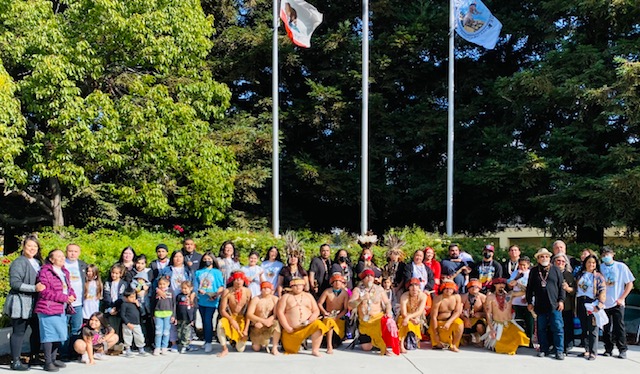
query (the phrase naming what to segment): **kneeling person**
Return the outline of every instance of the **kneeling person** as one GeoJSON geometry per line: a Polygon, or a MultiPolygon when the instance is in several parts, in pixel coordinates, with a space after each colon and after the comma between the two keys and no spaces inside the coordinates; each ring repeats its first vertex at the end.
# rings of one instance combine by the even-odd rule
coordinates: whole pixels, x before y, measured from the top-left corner
{"type": "Polygon", "coordinates": [[[270,338],[272,341],[272,350],[271,352],[274,356],[279,354],[278,348],[281,332],[279,322],[277,321],[275,312],[278,301],[277,297],[273,295],[273,284],[270,282],[261,282],[261,294],[253,298],[249,304],[246,315],[248,320],[254,325],[250,330],[250,335],[253,351],[259,352],[264,346],[269,353],[268,345],[270,338]]]}
{"type": "Polygon", "coordinates": [[[471,279],[467,285],[468,293],[461,295],[461,299],[463,306],[461,317],[464,323],[464,334],[471,334],[471,343],[480,343],[480,337],[486,332],[486,316],[485,309],[486,295],[481,293],[482,284],[476,279],[471,279]]]}
{"type": "Polygon", "coordinates": [[[427,295],[421,291],[421,283],[419,278],[412,278],[408,283],[409,290],[401,295],[400,302],[400,315],[398,318],[398,324],[400,344],[400,349],[402,353],[406,353],[405,340],[410,332],[414,334],[418,343],[422,337],[421,331],[422,319],[425,314],[425,307],[427,299],[427,295]]]}
{"type": "Polygon", "coordinates": [[[516,323],[512,318],[512,306],[513,298],[512,294],[506,291],[507,281],[503,278],[497,278],[492,281],[492,285],[494,292],[487,296],[486,305],[487,318],[489,325],[489,330],[482,338],[485,342],[485,346],[489,349],[494,350],[498,353],[505,353],[511,355],[515,354],[519,346],[528,346],[530,341],[521,326],[516,323]]]}
{"type": "Polygon", "coordinates": [[[327,334],[327,354],[333,354],[333,334],[336,333],[339,337],[341,341],[345,336],[345,322],[343,318],[348,310],[348,294],[345,288],[345,279],[340,273],[336,273],[330,277],[330,283],[332,287],[324,291],[318,300],[318,304],[320,311],[324,317],[322,321],[329,330],[327,334]]]}
{"type": "Polygon", "coordinates": [[[228,354],[227,338],[236,343],[236,350],[243,353],[248,337],[248,331],[249,325],[245,319],[245,315],[251,296],[251,291],[245,285],[249,283],[242,271],[234,271],[231,275],[228,283],[233,283],[232,287],[225,290],[221,298],[219,310],[222,317],[218,324],[217,331],[217,335],[223,351],[217,357],[222,357],[228,354]]]}
{"type": "Polygon", "coordinates": [[[460,317],[462,310],[462,304],[460,295],[456,293],[458,289],[457,285],[452,281],[446,279],[441,285],[442,294],[436,297],[431,312],[431,321],[429,329],[433,349],[438,349],[449,348],[450,351],[458,352],[460,341],[462,337],[464,328],[464,324],[460,317]]]}
{"type": "Polygon", "coordinates": [[[303,291],[305,284],[304,279],[299,278],[295,278],[290,281],[291,292],[283,295],[277,306],[277,316],[282,329],[281,339],[285,352],[292,354],[298,352],[301,344],[310,336],[312,340],[312,355],[320,357],[319,349],[322,341],[322,337],[328,330],[326,326],[317,319],[319,315],[319,309],[315,300],[311,294],[303,291]]]}

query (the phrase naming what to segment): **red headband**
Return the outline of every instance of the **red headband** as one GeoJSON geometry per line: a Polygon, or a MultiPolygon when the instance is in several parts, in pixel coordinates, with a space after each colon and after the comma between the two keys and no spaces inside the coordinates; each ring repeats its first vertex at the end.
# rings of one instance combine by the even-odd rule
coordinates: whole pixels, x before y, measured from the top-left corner
{"type": "Polygon", "coordinates": [[[362,279],[363,279],[367,276],[374,276],[375,278],[375,274],[373,270],[371,269],[365,269],[359,274],[359,278],[362,279]]]}
{"type": "Polygon", "coordinates": [[[273,289],[273,284],[271,282],[265,281],[263,283],[262,281],[260,285],[261,289],[266,288],[273,289]]]}
{"type": "Polygon", "coordinates": [[[492,286],[493,285],[500,284],[507,284],[507,280],[504,278],[496,278],[491,281],[492,286]]]}
{"type": "Polygon", "coordinates": [[[458,290],[458,286],[453,282],[443,282],[440,287],[443,290],[448,289],[452,289],[457,292],[458,290]]]}
{"type": "Polygon", "coordinates": [[[227,283],[231,283],[235,281],[237,279],[242,279],[245,285],[247,285],[249,282],[245,275],[242,271],[237,271],[233,273],[232,273],[227,283]]]}
{"type": "Polygon", "coordinates": [[[421,284],[420,279],[416,278],[412,278],[406,283],[407,287],[408,287],[414,284],[419,285],[421,284]]]}

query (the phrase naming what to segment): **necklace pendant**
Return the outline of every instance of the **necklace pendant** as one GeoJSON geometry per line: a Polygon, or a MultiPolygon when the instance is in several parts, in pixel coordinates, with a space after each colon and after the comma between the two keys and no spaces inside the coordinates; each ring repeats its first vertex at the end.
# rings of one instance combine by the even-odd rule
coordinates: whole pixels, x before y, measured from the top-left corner
{"type": "Polygon", "coordinates": [[[547,282],[544,280],[542,280],[541,283],[542,288],[546,288],[547,282]]]}
{"type": "Polygon", "coordinates": [[[363,321],[366,322],[368,322],[370,318],[370,316],[368,315],[364,315],[363,317],[363,321]]]}

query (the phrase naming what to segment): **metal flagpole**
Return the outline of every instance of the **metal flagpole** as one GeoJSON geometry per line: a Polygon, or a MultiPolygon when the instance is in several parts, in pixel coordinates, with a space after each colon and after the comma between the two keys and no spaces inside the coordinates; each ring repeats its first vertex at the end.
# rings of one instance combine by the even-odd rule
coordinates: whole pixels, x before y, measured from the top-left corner
{"type": "Polygon", "coordinates": [[[454,55],[455,11],[454,0],[449,0],[449,7],[450,16],[449,23],[449,52],[448,75],[448,139],[447,162],[447,209],[446,232],[450,237],[453,233],[453,178],[454,156],[454,63],[455,59],[454,55]]]}
{"type": "Polygon", "coordinates": [[[273,236],[279,237],[279,229],[280,224],[279,217],[279,107],[279,95],[278,88],[279,84],[278,69],[278,29],[279,25],[278,8],[278,0],[273,0],[273,33],[272,56],[272,114],[273,118],[272,135],[273,150],[272,159],[272,216],[273,236]]]}
{"type": "Polygon", "coordinates": [[[369,84],[368,80],[369,72],[369,7],[368,0],[363,0],[363,15],[362,20],[363,24],[362,31],[362,136],[362,150],[361,156],[362,160],[361,181],[361,234],[365,234],[368,229],[368,110],[369,84]]]}

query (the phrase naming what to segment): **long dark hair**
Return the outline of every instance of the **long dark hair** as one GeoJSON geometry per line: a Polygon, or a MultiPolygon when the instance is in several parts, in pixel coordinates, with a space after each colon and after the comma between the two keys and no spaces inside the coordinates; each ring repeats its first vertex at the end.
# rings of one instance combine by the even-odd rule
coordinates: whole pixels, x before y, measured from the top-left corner
{"type": "MultiPolygon", "coordinates": [[[[211,251],[206,251],[202,256],[203,259],[205,256],[209,256],[212,260],[212,268],[217,269],[219,269],[219,267],[215,257],[212,253],[211,251]]],[[[199,269],[202,269],[207,267],[201,259],[199,266],[199,269]]]]}
{"type": "Polygon", "coordinates": [[[37,251],[33,258],[36,258],[41,264],[43,260],[41,252],[41,246],[39,241],[36,235],[28,235],[23,241],[22,245],[23,249],[23,253],[24,252],[24,248],[27,242],[30,241],[34,242],[37,246],[37,251]]]}
{"type": "Polygon", "coordinates": [[[334,256],[333,263],[339,264],[339,255],[342,251],[346,252],[347,256],[346,255],[347,260],[346,262],[350,267],[351,263],[351,260],[349,254],[349,253],[346,249],[342,248],[337,250],[334,256]]]}
{"type": "Polygon", "coordinates": [[[594,269],[598,272],[600,272],[600,262],[597,256],[592,254],[586,256],[582,262],[580,270],[577,278],[580,278],[586,271],[586,264],[589,259],[594,259],[596,264],[596,269],[594,269]]]}
{"type": "Polygon", "coordinates": [[[134,254],[133,255],[132,261],[134,265],[135,266],[136,257],[137,257],[135,250],[130,246],[126,246],[121,252],[118,262],[119,263],[124,265],[123,260],[123,255],[126,250],[132,250],[130,251],[134,254]]]}
{"type": "Polygon", "coordinates": [[[262,261],[268,261],[269,259],[269,254],[272,249],[275,249],[277,253],[276,258],[275,260],[278,261],[282,262],[281,256],[279,251],[277,247],[275,246],[271,246],[271,247],[267,249],[263,258],[262,257],[262,261]]]}
{"type": "Polygon", "coordinates": [[[218,257],[222,259],[224,259],[224,248],[229,244],[231,245],[233,249],[233,253],[232,258],[235,262],[239,262],[239,254],[237,249],[232,241],[227,241],[223,242],[220,248],[219,256],[218,257]]]}
{"type": "Polygon", "coordinates": [[[176,250],[174,251],[173,251],[170,258],[169,265],[173,266],[174,265],[173,263],[175,256],[179,254],[183,256],[183,266],[187,267],[186,266],[186,263],[184,263],[184,253],[180,250],[176,250]]]}
{"type": "MultiPolygon", "coordinates": [[[[107,331],[112,328],[111,327],[108,322],[103,313],[99,312],[95,312],[90,316],[89,320],[90,319],[94,317],[100,322],[101,326],[101,328],[107,331]]],[[[88,322],[87,322],[84,328],[83,327],[82,333],[83,337],[92,338],[93,334],[88,322]]]]}

